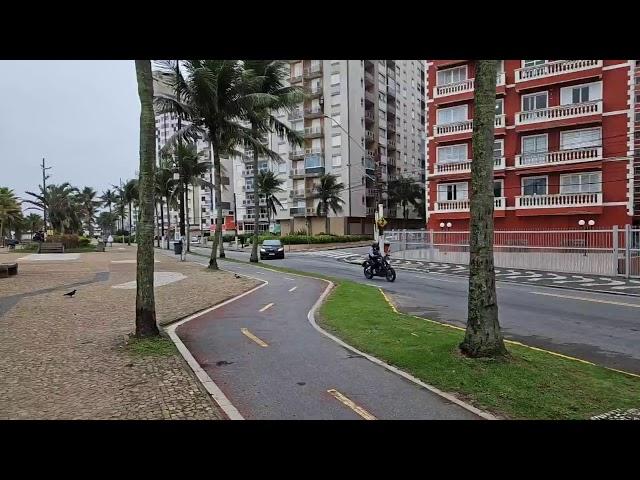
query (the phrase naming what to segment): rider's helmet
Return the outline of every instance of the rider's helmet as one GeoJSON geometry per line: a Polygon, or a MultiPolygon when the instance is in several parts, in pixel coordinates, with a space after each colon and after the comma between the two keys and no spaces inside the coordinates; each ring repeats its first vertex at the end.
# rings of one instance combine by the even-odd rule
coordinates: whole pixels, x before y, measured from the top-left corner
{"type": "Polygon", "coordinates": [[[377,242],[373,242],[371,245],[371,247],[375,249],[379,249],[379,244],[377,242]]]}

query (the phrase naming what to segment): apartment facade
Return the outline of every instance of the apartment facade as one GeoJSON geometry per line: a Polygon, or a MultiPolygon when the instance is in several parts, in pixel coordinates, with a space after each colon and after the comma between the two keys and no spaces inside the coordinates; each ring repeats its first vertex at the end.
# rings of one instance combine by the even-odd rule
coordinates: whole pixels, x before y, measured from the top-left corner
{"type": "MultiPolygon", "coordinates": [[[[608,228],[630,224],[637,213],[638,193],[634,193],[634,130],[639,116],[635,111],[634,79],[636,75],[635,61],[626,60],[501,60],[497,77],[494,164],[495,228],[500,230],[578,228],[580,220],[594,220],[595,227],[608,228]]],[[[427,101],[426,177],[427,225],[429,229],[467,230],[469,225],[469,189],[472,154],[473,108],[475,65],[471,60],[428,60],[426,77],[427,101]]]]}
{"type": "Polygon", "coordinates": [[[635,60],[634,87],[634,123],[635,127],[634,140],[634,215],[633,224],[640,227],[640,60],[635,60]]]}
{"type": "MultiPolygon", "coordinates": [[[[344,187],[341,194],[343,210],[337,214],[330,212],[330,232],[336,234],[373,234],[374,211],[377,203],[385,204],[385,216],[392,220],[401,217],[402,210],[388,201],[386,190],[388,181],[400,176],[411,177],[417,182],[424,182],[424,112],[425,105],[424,62],[417,60],[290,60],[290,85],[305,87],[309,97],[290,113],[280,112],[279,119],[300,132],[304,139],[304,147],[293,147],[273,133],[266,140],[269,147],[281,156],[280,163],[261,157],[259,169],[273,171],[283,182],[283,192],[278,197],[282,206],[272,218],[284,234],[301,230],[319,233],[326,230],[324,217],[317,216],[317,201],[312,198],[314,188],[323,173],[335,174],[344,187]]],[[[259,213],[252,210],[255,176],[251,166],[252,156],[250,152],[234,160],[235,189],[239,232],[252,231],[256,224],[261,232],[269,227],[266,206],[262,200],[259,213]]],[[[415,221],[418,212],[411,210],[410,217],[415,221]]]]}

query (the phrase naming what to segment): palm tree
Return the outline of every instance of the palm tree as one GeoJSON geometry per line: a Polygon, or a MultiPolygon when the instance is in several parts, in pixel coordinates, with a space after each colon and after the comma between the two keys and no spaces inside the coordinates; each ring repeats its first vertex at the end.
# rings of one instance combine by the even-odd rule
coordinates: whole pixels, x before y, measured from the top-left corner
{"type": "MultiPolygon", "coordinates": [[[[173,173],[171,169],[166,167],[166,164],[161,163],[161,167],[156,170],[155,181],[155,192],[156,198],[159,202],[160,206],[160,211],[162,235],[165,235],[164,224],[164,204],[166,198],[167,206],[167,211],[170,212],[170,207],[176,202],[174,197],[176,190],[176,185],[177,181],[173,179],[173,173]]],[[[171,226],[170,214],[168,215],[167,236],[167,249],[169,249],[169,233],[171,226]]]]}
{"type": "Polygon", "coordinates": [[[35,213],[31,213],[25,217],[25,223],[29,231],[32,235],[43,228],[43,218],[39,215],[35,213]]]}
{"type": "Polygon", "coordinates": [[[16,227],[22,220],[22,212],[19,200],[17,198],[12,190],[6,187],[0,187],[0,237],[4,243],[5,234],[4,231],[7,226],[10,229],[16,227]]]}
{"type": "Polygon", "coordinates": [[[389,182],[388,187],[389,198],[390,202],[401,205],[403,210],[403,228],[406,228],[406,224],[408,217],[409,210],[408,208],[411,204],[416,210],[420,208],[421,201],[424,197],[424,192],[420,184],[410,178],[401,176],[400,177],[389,182]]]}
{"type": "MultiPolygon", "coordinates": [[[[251,127],[251,136],[255,139],[260,139],[268,132],[276,132],[281,136],[286,138],[291,145],[301,146],[304,142],[301,135],[278,120],[274,113],[278,111],[290,111],[304,99],[304,91],[298,87],[287,86],[286,81],[289,77],[289,68],[287,63],[279,60],[245,60],[243,64],[245,71],[243,77],[243,86],[249,100],[249,104],[245,116],[251,127]]],[[[245,145],[253,151],[253,170],[257,175],[259,152],[253,143],[245,145]]],[[[259,206],[259,195],[254,195],[254,210],[256,214],[256,220],[254,224],[254,236],[257,236],[257,230],[259,206]]],[[[257,241],[253,241],[250,262],[259,262],[257,241]]],[[[268,208],[268,216],[271,210],[268,208]]]]}
{"type": "Polygon", "coordinates": [[[115,207],[117,217],[120,221],[120,230],[124,231],[124,220],[126,216],[126,207],[127,205],[124,199],[123,187],[113,185],[116,192],[115,195],[114,207],[115,207]]]}
{"type": "Polygon", "coordinates": [[[33,200],[26,200],[23,202],[32,205],[29,209],[35,208],[42,211],[46,208],[51,225],[54,231],[63,234],[68,231],[71,232],[77,232],[81,229],[80,210],[76,196],[77,188],[72,186],[67,182],[58,185],[54,184],[47,185],[44,191],[40,185],[40,193],[28,192],[24,192],[33,198],[33,200]]]}
{"type": "Polygon", "coordinates": [[[132,205],[139,197],[138,180],[134,179],[131,179],[124,184],[122,191],[122,200],[124,204],[128,205],[129,229],[129,234],[127,244],[130,245],[130,240],[132,232],[132,205]]]}
{"type": "MultiPolygon", "coordinates": [[[[257,191],[254,198],[255,198],[254,205],[258,205],[258,209],[254,210],[255,214],[254,238],[257,238],[257,225],[259,217],[259,197],[264,197],[266,202],[266,206],[269,228],[271,223],[271,214],[277,215],[277,207],[282,208],[282,204],[275,195],[276,193],[285,191],[280,187],[285,181],[277,178],[272,171],[267,171],[265,172],[259,172],[257,176],[257,191]]],[[[252,242],[257,246],[257,241],[252,242]]]]}
{"type": "Polygon", "coordinates": [[[469,273],[468,316],[465,337],[460,346],[461,351],[471,357],[498,357],[507,355],[498,319],[498,308],[496,296],[493,245],[494,229],[493,156],[497,60],[478,60],[476,64],[473,129],[472,141],[473,157],[471,164],[470,219],[470,250],[469,273]]]}
{"type": "Polygon", "coordinates": [[[78,195],[78,199],[81,205],[82,212],[84,215],[87,226],[90,236],[93,236],[94,229],[93,227],[93,223],[97,208],[101,202],[97,200],[96,201],[97,193],[92,187],[84,187],[82,191],[78,195]]]}
{"type": "Polygon", "coordinates": [[[154,229],[154,208],[155,198],[154,194],[156,154],[155,123],[155,116],[153,104],[153,80],[150,60],[135,60],[139,96],[141,105],[140,124],[140,153],[138,186],[139,194],[139,221],[136,232],[136,240],[138,244],[137,254],[136,297],[136,337],[143,337],[159,336],[159,330],[156,323],[154,288],[154,247],[153,243],[154,229]]]}
{"type": "Polygon", "coordinates": [[[112,234],[114,226],[117,220],[117,216],[112,212],[102,211],[97,217],[96,222],[102,231],[104,236],[105,233],[112,234]]]}
{"type": "Polygon", "coordinates": [[[344,183],[337,183],[337,176],[333,174],[323,174],[319,179],[319,183],[314,186],[314,190],[312,196],[313,199],[318,199],[319,201],[316,211],[317,216],[325,216],[325,233],[330,234],[329,210],[335,214],[341,212],[343,201],[340,196],[340,192],[344,190],[344,183]]]}
{"type": "Polygon", "coordinates": [[[103,193],[101,197],[100,197],[102,201],[102,205],[108,207],[109,211],[109,213],[112,213],[112,205],[116,204],[117,198],[117,192],[110,189],[106,189],[103,193]]]}
{"type": "Polygon", "coordinates": [[[187,60],[182,63],[187,75],[182,75],[179,68],[175,70],[162,64],[158,64],[171,78],[170,82],[180,93],[179,98],[159,95],[155,98],[159,113],[172,112],[180,113],[189,124],[181,128],[168,143],[175,143],[185,139],[195,140],[200,137],[208,141],[213,150],[214,160],[214,179],[215,201],[217,206],[216,219],[216,226],[209,263],[209,269],[218,269],[216,254],[221,239],[222,213],[221,197],[222,193],[221,157],[227,155],[241,155],[234,148],[241,143],[253,145],[260,153],[272,156],[272,152],[251,135],[251,130],[240,123],[249,106],[256,106],[261,99],[247,96],[242,77],[242,65],[236,60],[187,60]]]}

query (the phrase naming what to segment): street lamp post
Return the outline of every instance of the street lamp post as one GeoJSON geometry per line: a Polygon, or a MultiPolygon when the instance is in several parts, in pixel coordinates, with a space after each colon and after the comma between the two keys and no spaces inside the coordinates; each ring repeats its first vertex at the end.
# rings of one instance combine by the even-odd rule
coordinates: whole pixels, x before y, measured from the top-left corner
{"type": "Polygon", "coordinates": [[[585,219],[580,219],[578,222],[579,226],[583,227],[584,229],[584,256],[587,256],[588,244],[588,230],[594,226],[595,224],[595,220],[591,219],[587,221],[583,220],[585,219]]]}

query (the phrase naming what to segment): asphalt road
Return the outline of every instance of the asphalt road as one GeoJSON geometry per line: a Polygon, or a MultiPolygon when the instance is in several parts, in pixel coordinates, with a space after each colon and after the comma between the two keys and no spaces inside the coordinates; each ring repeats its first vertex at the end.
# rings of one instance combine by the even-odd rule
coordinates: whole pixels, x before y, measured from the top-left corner
{"type": "Polygon", "coordinates": [[[328,285],[324,282],[310,278],[272,272],[258,267],[225,262],[224,269],[257,277],[270,283],[250,294],[179,326],[175,331],[196,360],[246,419],[338,419],[355,420],[365,418],[374,419],[479,419],[475,414],[346,349],[314,329],[306,315],[328,285]]]}
{"type": "MultiPolygon", "coordinates": [[[[531,345],[573,356],[606,366],[635,373],[640,373],[640,298],[537,286],[497,282],[500,321],[505,337],[531,345]]],[[[402,311],[461,326],[466,324],[467,279],[458,275],[413,272],[397,270],[398,278],[393,284],[382,278],[365,279],[359,266],[338,261],[334,258],[293,253],[287,253],[285,260],[271,260],[264,263],[344,278],[381,287],[392,296],[402,311]]],[[[248,260],[248,252],[226,252],[230,258],[248,260]]],[[[359,253],[367,249],[353,249],[359,253]]]]}

